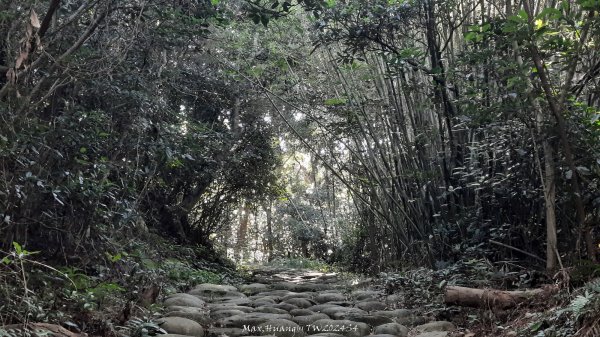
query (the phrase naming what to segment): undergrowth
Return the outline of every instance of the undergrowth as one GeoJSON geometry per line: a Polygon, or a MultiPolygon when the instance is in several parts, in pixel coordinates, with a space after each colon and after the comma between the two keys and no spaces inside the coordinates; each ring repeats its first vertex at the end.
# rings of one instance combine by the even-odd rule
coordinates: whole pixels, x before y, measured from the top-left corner
{"type": "MultiPolygon", "coordinates": [[[[142,336],[153,329],[153,317],[160,314],[160,307],[152,303],[171,293],[183,292],[199,283],[242,283],[242,276],[236,272],[233,264],[208,254],[215,254],[201,247],[188,247],[174,244],[157,236],[150,241],[132,240],[113,251],[107,251],[98,263],[78,266],[57,266],[41,252],[29,252],[17,242],[0,256],[0,308],[0,326],[19,324],[24,326],[29,322],[52,323],[67,326],[74,331],[96,332],[119,331],[128,336],[142,336]],[[156,288],[160,294],[158,298],[144,298],[149,288],[156,288]],[[134,317],[147,317],[144,319],[126,323],[134,317]]],[[[0,331],[0,337],[10,336],[10,331],[0,331]]]]}
{"type": "Polygon", "coordinates": [[[297,257],[299,258],[277,258],[271,261],[267,264],[268,266],[284,268],[301,269],[306,269],[318,271],[323,272],[329,272],[334,271],[335,268],[323,261],[319,260],[297,257]]]}
{"type": "Polygon", "coordinates": [[[485,259],[473,259],[459,262],[437,270],[423,268],[381,273],[378,281],[388,294],[396,294],[400,296],[398,300],[402,307],[413,308],[437,320],[450,320],[459,326],[468,327],[480,335],[532,337],[600,337],[600,278],[591,278],[597,273],[591,273],[581,276],[581,271],[576,269],[565,271],[577,277],[576,284],[570,284],[559,278],[546,277],[540,272],[528,270],[515,265],[510,268],[501,263],[491,263],[485,259]],[[457,285],[475,288],[489,288],[507,290],[543,287],[543,284],[556,284],[560,289],[557,293],[550,297],[531,302],[509,310],[495,310],[444,305],[444,290],[447,285],[457,285]],[[587,277],[588,282],[580,282],[587,277]]]}

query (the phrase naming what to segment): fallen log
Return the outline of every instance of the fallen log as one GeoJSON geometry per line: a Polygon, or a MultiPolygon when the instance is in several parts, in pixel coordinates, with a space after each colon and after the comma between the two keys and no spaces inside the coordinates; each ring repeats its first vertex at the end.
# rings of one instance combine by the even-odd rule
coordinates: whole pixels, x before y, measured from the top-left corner
{"type": "Polygon", "coordinates": [[[494,289],[482,289],[454,286],[447,286],[445,290],[445,295],[444,300],[446,304],[473,307],[507,309],[518,305],[525,302],[530,302],[534,300],[540,300],[548,296],[557,291],[556,287],[550,286],[536,289],[515,291],[505,291],[494,289]]]}

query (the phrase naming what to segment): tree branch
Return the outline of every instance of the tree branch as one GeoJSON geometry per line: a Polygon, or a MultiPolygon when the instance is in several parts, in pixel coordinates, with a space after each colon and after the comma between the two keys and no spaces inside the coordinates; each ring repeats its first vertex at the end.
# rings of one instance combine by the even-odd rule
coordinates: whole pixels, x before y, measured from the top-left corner
{"type": "Polygon", "coordinates": [[[39,37],[42,38],[45,34],[50,26],[51,21],[53,16],[56,11],[60,6],[60,0],[52,0],[52,1],[48,10],[41,24],[40,28],[38,32],[39,37]]]}
{"type": "MultiPolygon", "coordinates": [[[[95,31],[96,29],[104,19],[112,10],[109,8],[97,17],[95,21],[91,24],[90,24],[86,30],[79,38],[70,48],[57,58],[55,62],[48,71],[48,74],[51,75],[58,67],[64,60],[80,48],[95,31]]],[[[21,113],[26,107],[28,107],[31,100],[39,91],[43,85],[49,77],[47,77],[40,80],[37,84],[23,101],[22,105],[17,112],[21,113]]]]}
{"type": "Polygon", "coordinates": [[[518,252],[522,253],[526,255],[534,258],[540,261],[545,263],[547,261],[543,259],[534,254],[530,253],[518,248],[493,240],[489,240],[490,243],[504,247],[518,252]]]}

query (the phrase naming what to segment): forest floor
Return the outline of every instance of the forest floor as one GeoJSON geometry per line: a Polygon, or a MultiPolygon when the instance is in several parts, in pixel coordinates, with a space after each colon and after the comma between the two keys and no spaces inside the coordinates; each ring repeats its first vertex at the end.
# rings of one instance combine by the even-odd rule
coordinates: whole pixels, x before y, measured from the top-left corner
{"type": "MultiPolygon", "coordinates": [[[[198,334],[210,337],[239,337],[248,335],[289,337],[311,335],[315,337],[360,337],[368,335],[380,337],[403,337],[548,336],[574,336],[573,323],[563,315],[568,309],[561,307],[558,298],[531,302],[509,310],[479,309],[446,306],[443,302],[443,282],[439,284],[434,271],[422,269],[396,274],[383,274],[376,278],[363,277],[352,274],[281,267],[261,267],[251,270],[250,282],[237,286],[197,285],[185,294],[172,294],[163,303],[168,307],[166,315],[159,322],[165,322],[161,325],[168,333],[187,334],[191,328],[182,326],[179,317],[189,315],[179,308],[173,309],[174,304],[185,304],[190,294],[203,300],[197,305],[208,308],[209,314],[203,326],[209,328],[198,334]]],[[[588,336],[598,336],[593,329],[587,329],[588,336]]]]}
{"type": "MultiPolygon", "coordinates": [[[[588,315],[594,302],[590,292],[600,292],[600,282],[593,283],[597,288],[583,288],[572,291],[561,291],[551,298],[534,301],[506,310],[449,306],[444,303],[444,287],[458,279],[477,287],[499,287],[497,281],[481,279],[472,274],[452,268],[435,271],[423,268],[393,273],[381,273],[376,277],[368,277],[334,270],[326,264],[283,261],[267,266],[246,266],[219,276],[219,271],[203,272],[183,262],[168,258],[162,268],[167,268],[171,281],[169,286],[139,288],[131,293],[121,293],[110,306],[106,298],[102,307],[98,306],[90,310],[68,310],[64,308],[50,308],[62,314],[41,320],[30,318],[28,322],[46,322],[0,326],[0,337],[25,336],[24,325],[30,330],[53,331],[55,336],[68,337],[86,336],[143,337],[169,333],[166,337],[196,336],[201,337],[232,337],[255,336],[300,337],[307,335],[315,337],[394,337],[463,337],[490,336],[501,337],[524,336],[548,337],[571,336],[600,336],[598,315],[588,315]]],[[[46,332],[31,335],[43,337],[46,332]]]]}

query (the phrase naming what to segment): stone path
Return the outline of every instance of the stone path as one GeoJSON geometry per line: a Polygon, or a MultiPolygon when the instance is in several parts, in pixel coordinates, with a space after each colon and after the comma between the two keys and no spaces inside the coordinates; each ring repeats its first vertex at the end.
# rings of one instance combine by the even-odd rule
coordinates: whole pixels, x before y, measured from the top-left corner
{"type": "Polygon", "coordinates": [[[452,323],[444,321],[427,322],[425,317],[416,315],[412,310],[398,308],[402,303],[393,303],[394,296],[387,297],[380,291],[369,289],[349,291],[348,285],[341,281],[336,274],[329,274],[299,270],[264,270],[256,272],[255,283],[236,286],[208,284],[198,285],[187,293],[172,294],[163,303],[167,309],[165,316],[159,320],[160,326],[169,333],[166,337],[181,337],[185,336],[206,337],[232,337],[255,336],[300,337],[360,337],[369,335],[371,337],[447,337],[456,328],[452,323]]]}

